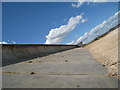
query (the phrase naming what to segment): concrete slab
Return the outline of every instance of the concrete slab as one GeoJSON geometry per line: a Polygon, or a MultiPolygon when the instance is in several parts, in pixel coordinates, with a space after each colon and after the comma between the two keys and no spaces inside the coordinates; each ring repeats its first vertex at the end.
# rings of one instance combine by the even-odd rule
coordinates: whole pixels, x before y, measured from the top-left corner
{"type": "Polygon", "coordinates": [[[58,63],[54,63],[48,62],[50,63],[36,63],[30,64],[32,63],[28,64],[24,63],[8,66],[7,65],[4,69],[3,67],[3,72],[7,72],[11,71],[9,72],[25,73],[29,73],[34,72],[40,74],[106,74],[106,69],[103,67],[102,66],[100,63],[96,62],[81,62],[83,63],[79,62],[70,62],[58,63]]]}
{"type": "Polygon", "coordinates": [[[35,75],[14,75],[14,78],[13,75],[4,74],[3,79],[4,79],[3,82],[3,88],[117,88],[118,86],[118,84],[115,79],[114,79],[110,77],[105,76],[85,75],[41,75],[43,76],[35,75]]]}

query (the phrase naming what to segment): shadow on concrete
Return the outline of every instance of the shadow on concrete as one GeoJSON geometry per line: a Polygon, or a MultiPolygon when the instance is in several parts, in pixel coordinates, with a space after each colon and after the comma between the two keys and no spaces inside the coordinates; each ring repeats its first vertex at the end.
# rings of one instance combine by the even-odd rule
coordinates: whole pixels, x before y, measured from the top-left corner
{"type": "Polygon", "coordinates": [[[39,57],[39,58],[41,57],[48,56],[48,55],[56,53],[61,52],[72,49],[77,48],[76,45],[52,45],[36,44],[25,44],[27,45],[23,44],[5,44],[3,45],[2,46],[2,67],[5,66],[9,65],[14,64],[25,61],[37,58],[39,57]]]}

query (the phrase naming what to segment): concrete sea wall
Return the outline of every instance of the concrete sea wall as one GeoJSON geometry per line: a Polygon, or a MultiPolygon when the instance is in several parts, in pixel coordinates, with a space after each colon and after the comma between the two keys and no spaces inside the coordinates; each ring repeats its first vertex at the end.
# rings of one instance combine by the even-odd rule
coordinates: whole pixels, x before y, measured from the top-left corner
{"type": "Polygon", "coordinates": [[[40,57],[54,53],[55,53],[71,49],[76,48],[76,45],[53,45],[37,44],[3,44],[2,47],[2,63],[3,67],[5,65],[12,64],[26,60],[32,59],[38,57],[40,57]]]}

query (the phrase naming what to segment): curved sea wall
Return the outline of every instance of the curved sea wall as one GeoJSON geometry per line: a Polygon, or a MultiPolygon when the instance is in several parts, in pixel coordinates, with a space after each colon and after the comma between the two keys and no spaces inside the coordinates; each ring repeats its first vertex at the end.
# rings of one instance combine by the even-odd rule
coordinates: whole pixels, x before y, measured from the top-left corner
{"type": "Polygon", "coordinates": [[[3,44],[2,47],[2,62],[3,66],[8,64],[20,62],[26,60],[32,59],[33,58],[45,56],[50,54],[59,52],[75,48],[78,46],[74,45],[54,45],[38,44],[3,44]]]}

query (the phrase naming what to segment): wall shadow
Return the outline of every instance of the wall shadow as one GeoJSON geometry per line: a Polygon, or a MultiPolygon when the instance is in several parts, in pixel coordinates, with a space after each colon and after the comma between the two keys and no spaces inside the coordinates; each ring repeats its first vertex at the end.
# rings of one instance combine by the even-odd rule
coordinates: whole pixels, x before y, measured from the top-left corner
{"type": "MultiPolygon", "coordinates": [[[[2,51],[2,67],[9,65],[14,64],[21,62],[26,61],[37,58],[39,57],[39,58],[47,56],[51,54],[53,54],[66,51],[69,50],[77,48],[78,47],[72,47],[64,50],[58,51],[57,51],[46,53],[41,54],[37,55],[33,55],[29,57],[18,57],[14,59],[10,60],[12,59],[4,59],[3,56],[4,58],[4,53],[2,51]]],[[[4,51],[4,50],[5,49],[1,50],[4,51]]],[[[9,54],[8,52],[7,54],[9,54]]],[[[4,45],[3,46],[4,48],[4,45]]],[[[54,47],[54,46],[53,45],[53,47],[54,47]]]]}

